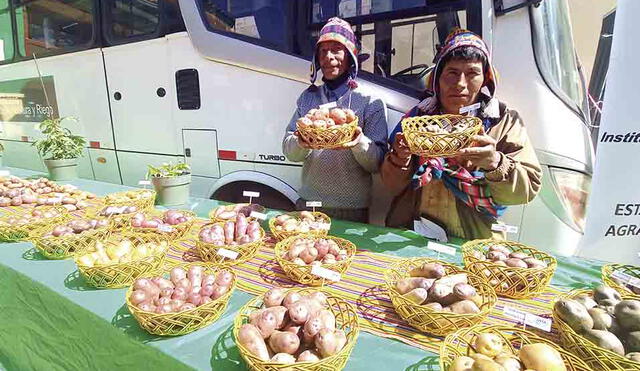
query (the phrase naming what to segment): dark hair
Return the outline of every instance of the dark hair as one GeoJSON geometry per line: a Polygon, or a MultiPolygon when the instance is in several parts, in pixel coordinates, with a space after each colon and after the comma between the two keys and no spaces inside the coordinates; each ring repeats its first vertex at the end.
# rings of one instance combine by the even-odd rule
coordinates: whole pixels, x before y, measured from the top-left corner
{"type": "Polygon", "coordinates": [[[437,82],[442,71],[448,62],[452,60],[460,60],[472,62],[481,62],[483,66],[483,71],[487,71],[489,67],[487,59],[485,55],[481,51],[474,47],[470,46],[464,46],[455,49],[446,55],[440,62],[438,71],[436,71],[436,80],[437,82]]]}

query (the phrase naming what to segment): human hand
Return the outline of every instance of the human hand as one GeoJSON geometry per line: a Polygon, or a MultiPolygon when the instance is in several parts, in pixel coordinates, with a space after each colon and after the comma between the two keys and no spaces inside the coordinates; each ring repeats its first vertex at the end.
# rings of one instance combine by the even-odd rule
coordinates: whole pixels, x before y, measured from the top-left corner
{"type": "Polygon", "coordinates": [[[313,149],[309,146],[311,145],[302,137],[298,131],[297,129],[293,134],[297,139],[297,142],[300,147],[306,149],[313,149]]]}
{"type": "Polygon", "coordinates": [[[485,133],[483,128],[480,133],[472,138],[472,142],[470,146],[457,152],[456,159],[461,163],[469,166],[464,167],[477,167],[484,170],[489,171],[495,170],[499,165],[501,157],[499,152],[496,149],[496,140],[485,133]]]}
{"type": "Polygon", "coordinates": [[[352,140],[342,145],[341,147],[337,148],[338,149],[349,149],[353,147],[359,143],[362,138],[363,134],[362,128],[358,126],[357,126],[352,140]]]}

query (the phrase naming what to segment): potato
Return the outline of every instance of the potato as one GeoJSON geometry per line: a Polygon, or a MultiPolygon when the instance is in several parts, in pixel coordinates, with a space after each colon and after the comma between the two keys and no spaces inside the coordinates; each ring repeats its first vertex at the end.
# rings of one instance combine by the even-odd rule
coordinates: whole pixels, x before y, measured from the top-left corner
{"type": "Polygon", "coordinates": [[[255,325],[260,331],[264,339],[268,338],[276,329],[281,329],[285,325],[284,321],[287,310],[285,307],[280,306],[276,307],[272,307],[264,310],[258,316],[254,316],[254,318],[251,322],[251,324],[255,325]]]}
{"type": "Polygon", "coordinates": [[[479,307],[471,300],[463,300],[454,303],[448,306],[451,312],[459,314],[470,314],[479,313],[480,311],[479,307]]]}
{"type": "Polygon", "coordinates": [[[418,277],[439,279],[445,275],[445,271],[444,267],[440,264],[436,263],[425,263],[420,266],[411,270],[409,275],[413,277],[418,277]]]}
{"type": "Polygon", "coordinates": [[[528,265],[523,260],[516,258],[508,258],[505,262],[507,266],[511,267],[522,268],[528,268],[528,265]]]}
{"type": "Polygon", "coordinates": [[[457,298],[453,293],[453,287],[449,285],[445,284],[441,284],[436,281],[433,285],[428,292],[428,302],[437,302],[445,306],[455,301],[457,298]]]}
{"type": "Polygon", "coordinates": [[[591,329],[584,332],[583,336],[593,343],[600,347],[614,352],[620,355],[625,356],[624,348],[620,340],[613,334],[607,331],[599,330],[595,330],[591,329]]]}
{"type": "Polygon", "coordinates": [[[260,331],[256,326],[249,324],[245,324],[239,329],[238,336],[238,340],[242,346],[244,346],[249,352],[263,361],[269,360],[269,353],[260,331]]]}
{"type": "Polygon", "coordinates": [[[495,334],[491,333],[481,333],[476,336],[473,345],[473,349],[477,352],[488,357],[492,358],[501,353],[502,353],[504,347],[504,343],[503,339],[499,336],[495,334]]]}
{"type": "Polygon", "coordinates": [[[476,360],[473,364],[471,370],[474,371],[504,371],[504,368],[493,360],[479,359],[481,360],[476,360]]]}
{"type": "Polygon", "coordinates": [[[443,310],[443,306],[440,303],[434,302],[430,303],[423,304],[423,306],[431,309],[437,311],[441,311],[443,310]]]}
{"type": "Polygon", "coordinates": [[[272,307],[283,305],[282,304],[285,294],[285,290],[278,288],[272,288],[264,294],[263,302],[267,308],[272,307]]]}
{"type": "Polygon", "coordinates": [[[276,353],[285,353],[293,355],[298,351],[300,344],[300,338],[296,334],[289,332],[284,332],[275,330],[269,338],[268,343],[271,349],[276,353]]]}
{"type": "Polygon", "coordinates": [[[335,318],[331,312],[324,310],[310,317],[308,321],[304,325],[303,332],[303,336],[305,343],[309,344],[313,343],[314,338],[318,334],[321,329],[328,328],[334,331],[335,327],[335,318]],[[328,314],[325,312],[330,312],[328,314]],[[330,314],[332,318],[329,317],[330,314]]]}
{"type": "Polygon", "coordinates": [[[503,261],[507,259],[507,255],[499,251],[491,251],[487,254],[487,258],[495,262],[496,261],[503,261]]]}
{"type": "Polygon", "coordinates": [[[449,371],[471,371],[473,363],[475,362],[473,358],[465,356],[458,356],[460,357],[456,357],[450,366],[448,370],[449,371]]]}
{"type": "Polygon", "coordinates": [[[489,357],[483,354],[479,353],[475,353],[469,356],[475,361],[482,360],[492,360],[493,357],[489,357]]]}
{"type": "Polygon", "coordinates": [[[457,274],[448,275],[436,280],[433,284],[438,283],[451,286],[452,287],[457,284],[460,283],[468,283],[467,273],[459,273],[457,274]]]}
{"type": "Polygon", "coordinates": [[[636,362],[640,362],[640,352],[633,352],[626,354],[626,358],[636,362]]]}
{"type": "Polygon", "coordinates": [[[298,292],[294,292],[292,291],[287,294],[284,299],[282,305],[286,307],[301,299],[302,297],[298,292]]]}
{"type": "Polygon", "coordinates": [[[337,328],[334,332],[336,340],[336,353],[342,350],[346,344],[347,341],[346,334],[343,330],[337,328]]]}
{"type": "Polygon", "coordinates": [[[421,304],[426,300],[429,295],[429,292],[423,288],[416,288],[407,293],[408,294],[403,295],[403,297],[416,304],[421,304]]]}
{"type": "Polygon", "coordinates": [[[625,350],[627,353],[630,352],[640,352],[640,331],[635,331],[629,333],[626,338],[625,345],[625,350]]]}
{"type": "Polygon", "coordinates": [[[621,300],[615,307],[615,315],[618,322],[622,329],[631,332],[636,331],[640,331],[640,301],[636,300],[621,300]]]}
{"type": "Polygon", "coordinates": [[[323,293],[319,291],[315,291],[307,295],[308,298],[312,300],[314,300],[321,304],[322,306],[326,306],[327,304],[327,296],[323,293]]]}
{"type": "Polygon", "coordinates": [[[403,295],[416,288],[423,288],[429,290],[434,283],[435,279],[431,279],[419,277],[410,277],[405,279],[401,280],[396,283],[396,288],[399,293],[403,295]]]}
{"type": "Polygon", "coordinates": [[[586,307],[588,309],[594,308],[598,305],[591,297],[591,296],[584,294],[578,296],[573,299],[574,300],[580,303],[586,307]]]}
{"type": "Polygon", "coordinates": [[[545,268],[549,265],[543,261],[532,257],[529,257],[522,260],[527,264],[528,268],[537,269],[545,268]]]}
{"type": "Polygon", "coordinates": [[[525,344],[520,350],[519,357],[526,369],[532,369],[538,371],[566,371],[566,367],[560,353],[556,349],[549,345],[544,343],[535,343],[533,344],[525,344]]]}
{"type": "Polygon", "coordinates": [[[598,304],[607,306],[611,305],[615,305],[622,300],[621,296],[617,291],[610,287],[605,285],[601,285],[594,289],[593,294],[593,298],[598,304]]]}
{"type": "Polygon", "coordinates": [[[452,290],[453,294],[457,297],[458,300],[465,300],[470,299],[476,296],[476,291],[474,287],[468,284],[464,283],[459,283],[454,286],[452,290]]]}
{"type": "Polygon", "coordinates": [[[556,302],[554,306],[554,310],[562,320],[566,322],[572,329],[579,333],[592,329],[594,324],[593,320],[584,306],[575,300],[568,299],[564,299],[556,302]]]}
{"type": "Polygon", "coordinates": [[[296,362],[296,359],[291,354],[283,353],[278,353],[273,356],[270,361],[274,363],[283,364],[292,364],[296,362]]]}
{"type": "Polygon", "coordinates": [[[316,362],[320,360],[320,358],[318,354],[313,350],[305,350],[298,356],[297,361],[298,362],[316,362]]]}
{"type": "Polygon", "coordinates": [[[606,310],[599,308],[595,307],[587,310],[589,314],[592,318],[594,323],[593,329],[600,330],[609,330],[613,323],[614,319],[606,310]]]}
{"type": "Polygon", "coordinates": [[[337,341],[336,336],[334,331],[330,329],[321,329],[315,337],[315,344],[320,354],[324,357],[329,357],[337,353],[337,341]]]}
{"type": "Polygon", "coordinates": [[[307,303],[303,300],[299,300],[288,307],[288,313],[290,318],[293,323],[298,324],[304,324],[308,320],[310,315],[309,311],[309,307],[307,303]]]}
{"type": "Polygon", "coordinates": [[[509,254],[509,258],[514,258],[518,259],[523,260],[531,257],[527,254],[522,252],[512,252],[509,254]]]}
{"type": "Polygon", "coordinates": [[[519,359],[512,354],[503,353],[495,357],[494,361],[503,367],[507,371],[520,371],[524,370],[523,366],[519,359]]]}

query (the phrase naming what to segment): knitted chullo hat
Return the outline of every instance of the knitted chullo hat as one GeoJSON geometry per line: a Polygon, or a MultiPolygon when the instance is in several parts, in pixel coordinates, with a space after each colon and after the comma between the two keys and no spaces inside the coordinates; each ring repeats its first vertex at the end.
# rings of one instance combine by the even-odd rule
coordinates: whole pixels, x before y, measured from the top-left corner
{"type": "Polygon", "coordinates": [[[328,41],[334,41],[340,43],[346,48],[350,55],[353,66],[349,72],[351,80],[356,78],[358,71],[358,62],[357,57],[358,53],[357,40],[350,24],[346,21],[337,17],[332,17],[328,21],[321,30],[314,53],[311,65],[311,73],[310,80],[313,85],[315,83],[320,65],[317,54],[318,45],[323,42],[328,41]]]}
{"type": "Polygon", "coordinates": [[[492,65],[489,51],[484,41],[477,34],[465,29],[454,29],[447,37],[435,59],[436,65],[432,73],[430,73],[427,82],[427,88],[433,95],[437,95],[438,90],[437,83],[437,79],[443,67],[442,62],[445,57],[456,49],[463,47],[472,47],[476,49],[485,56],[488,66],[485,72],[485,79],[484,86],[488,88],[492,97],[495,92],[497,81],[497,75],[492,65]]]}

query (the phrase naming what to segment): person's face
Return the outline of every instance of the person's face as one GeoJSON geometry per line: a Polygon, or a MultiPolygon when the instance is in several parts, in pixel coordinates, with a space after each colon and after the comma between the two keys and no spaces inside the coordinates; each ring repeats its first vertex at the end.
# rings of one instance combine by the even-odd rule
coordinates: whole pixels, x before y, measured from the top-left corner
{"type": "Polygon", "coordinates": [[[459,114],[459,109],[475,103],[479,93],[484,83],[484,74],[482,61],[468,61],[457,59],[452,59],[446,63],[440,76],[438,81],[439,87],[438,97],[444,113],[455,114],[459,114]]]}
{"type": "Polygon", "coordinates": [[[332,80],[337,78],[347,71],[349,67],[349,59],[348,52],[344,46],[340,43],[335,41],[324,41],[318,47],[318,56],[320,65],[324,78],[328,80],[332,80]]]}

